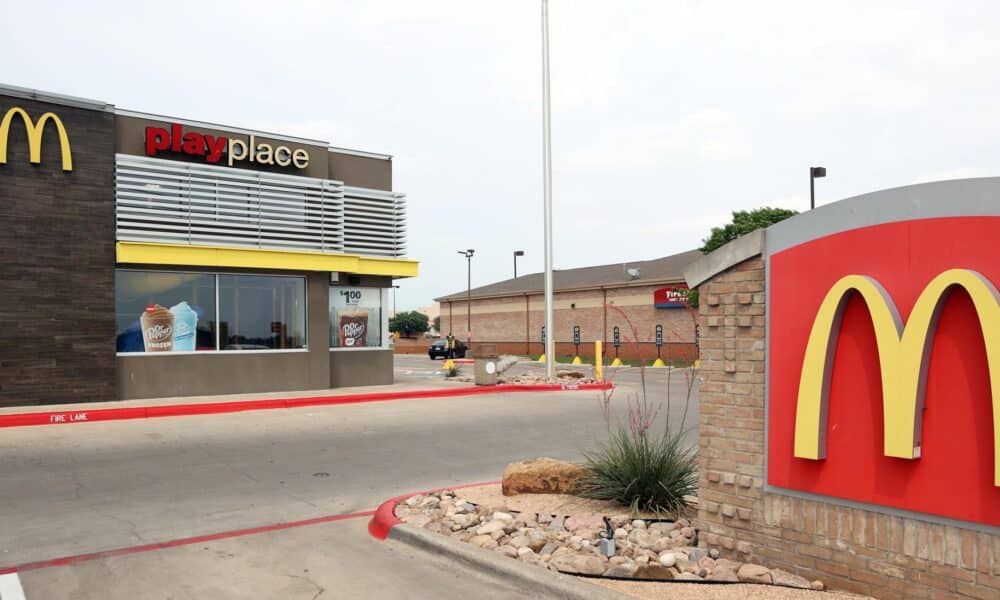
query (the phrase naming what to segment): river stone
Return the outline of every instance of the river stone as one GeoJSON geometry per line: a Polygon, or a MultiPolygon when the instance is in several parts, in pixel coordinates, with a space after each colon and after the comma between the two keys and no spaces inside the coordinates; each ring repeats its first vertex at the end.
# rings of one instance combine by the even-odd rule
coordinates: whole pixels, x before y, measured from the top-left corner
{"type": "Polygon", "coordinates": [[[587,471],[579,465],[565,461],[561,461],[550,458],[539,458],[539,459],[516,462],[510,464],[505,468],[502,479],[502,492],[504,496],[510,496],[526,493],[542,493],[575,494],[579,489],[580,482],[586,476],[587,471]]]}
{"type": "Polygon", "coordinates": [[[517,548],[517,556],[522,558],[528,555],[535,555],[534,551],[529,547],[525,546],[523,547],[517,548]]]}
{"type": "Polygon", "coordinates": [[[735,571],[727,566],[718,566],[718,564],[706,578],[707,581],[724,582],[730,582],[734,583],[740,581],[735,571]]]}
{"type": "Polygon", "coordinates": [[[651,534],[662,535],[667,535],[674,529],[676,524],[671,522],[655,522],[648,525],[647,529],[651,534]]]}
{"type": "Polygon", "coordinates": [[[662,552],[674,548],[676,545],[674,541],[667,537],[660,537],[655,540],[652,545],[651,549],[657,552],[662,552]]]}
{"type": "Polygon", "coordinates": [[[634,576],[636,579],[655,580],[675,580],[676,573],[673,569],[657,564],[649,564],[651,565],[640,566],[636,571],[634,576]]]}
{"type": "Polygon", "coordinates": [[[603,529],[604,525],[602,517],[598,516],[588,516],[578,517],[572,516],[566,520],[564,525],[567,531],[576,532],[581,529],[586,530],[597,531],[603,529]]]}
{"type": "Polygon", "coordinates": [[[817,591],[825,591],[825,585],[822,581],[818,580],[813,580],[810,585],[811,589],[817,591]]]}
{"type": "Polygon", "coordinates": [[[703,581],[698,575],[693,573],[682,572],[675,575],[674,580],[677,581],[703,581]]]}
{"type": "Polygon", "coordinates": [[[659,556],[659,562],[662,566],[667,567],[671,567],[675,566],[677,561],[677,557],[675,553],[669,552],[665,552],[659,556]]]}
{"type": "Polygon", "coordinates": [[[524,535],[519,535],[512,537],[509,543],[512,546],[516,548],[526,547],[529,546],[531,540],[528,536],[524,535]]]}
{"type": "Polygon", "coordinates": [[[543,545],[543,547],[538,551],[540,555],[544,556],[553,554],[556,550],[560,548],[559,544],[552,542],[548,542],[543,545]]]}
{"type": "Polygon", "coordinates": [[[431,516],[424,514],[417,514],[412,516],[407,519],[407,523],[412,525],[415,527],[423,527],[428,524],[431,520],[431,516]]]}
{"type": "Polygon", "coordinates": [[[760,565],[752,564],[747,563],[743,565],[739,570],[737,574],[739,580],[743,582],[769,584],[773,582],[770,570],[760,565]]]}
{"type": "Polygon", "coordinates": [[[504,545],[497,548],[498,553],[500,553],[511,558],[518,558],[517,549],[512,546],[508,545],[504,545]]]}
{"type": "Polygon", "coordinates": [[[628,541],[643,548],[651,548],[656,541],[643,529],[634,529],[627,537],[628,541]]]}
{"type": "Polygon", "coordinates": [[[703,568],[707,570],[712,570],[716,565],[715,561],[709,557],[702,557],[698,562],[699,567],[703,568]]]}
{"type": "Polygon", "coordinates": [[[468,540],[468,543],[479,547],[483,547],[487,544],[495,541],[488,535],[476,535],[468,540]]]}
{"type": "Polygon", "coordinates": [[[811,589],[811,584],[807,579],[780,569],[772,569],[771,573],[773,584],[776,585],[801,589],[811,589]]]}
{"type": "Polygon", "coordinates": [[[694,547],[688,547],[683,549],[688,556],[689,560],[696,562],[707,556],[707,552],[703,549],[694,547]]]}
{"type": "Polygon", "coordinates": [[[621,541],[619,540],[627,539],[628,535],[628,531],[623,528],[616,528],[614,532],[613,536],[616,541],[621,541]]]}
{"type": "Polygon", "coordinates": [[[675,565],[679,571],[688,573],[697,574],[700,568],[695,562],[686,559],[678,558],[675,565]]]}
{"type": "Polygon", "coordinates": [[[476,535],[486,535],[491,534],[497,531],[503,531],[506,525],[506,523],[502,521],[490,521],[476,530],[476,535]]]}
{"type": "Polygon", "coordinates": [[[603,574],[606,568],[605,563],[601,558],[596,555],[561,554],[552,558],[549,564],[553,566],[557,570],[565,573],[589,575],[599,575],[603,574]]]}
{"type": "Polygon", "coordinates": [[[510,522],[514,521],[514,517],[512,514],[505,512],[494,512],[492,515],[492,520],[498,520],[510,522]]]}
{"type": "Polygon", "coordinates": [[[634,562],[627,562],[613,565],[604,572],[603,576],[607,577],[626,578],[633,578],[639,568],[634,562]]]}

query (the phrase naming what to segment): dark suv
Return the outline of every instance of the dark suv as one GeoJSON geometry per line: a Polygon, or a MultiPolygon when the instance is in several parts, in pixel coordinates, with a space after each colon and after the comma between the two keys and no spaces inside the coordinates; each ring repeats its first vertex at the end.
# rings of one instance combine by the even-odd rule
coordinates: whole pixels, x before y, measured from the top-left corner
{"type": "MultiPolygon", "coordinates": [[[[433,360],[437,358],[448,358],[448,353],[446,347],[446,340],[442,339],[434,342],[428,348],[428,357],[433,360]]],[[[455,348],[454,352],[455,358],[463,358],[466,356],[467,348],[463,342],[455,340],[455,348]]]]}

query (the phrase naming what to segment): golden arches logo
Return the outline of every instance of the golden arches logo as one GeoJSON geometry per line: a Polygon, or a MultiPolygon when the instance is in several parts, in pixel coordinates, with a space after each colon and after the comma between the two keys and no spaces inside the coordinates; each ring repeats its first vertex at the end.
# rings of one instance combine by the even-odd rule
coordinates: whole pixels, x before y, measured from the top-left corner
{"type": "Polygon", "coordinates": [[[32,164],[41,164],[41,145],[45,127],[48,122],[52,121],[56,127],[59,137],[62,159],[62,169],[68,172],[73,170],[70,142],[65,128],[60,118],[52,112],[44,113],[35,124],[24,109],[17,107],[12,107],[5,114],[0,122],[0,164],[6,164],[9,131],[12,120],[16,116],[20,117],[24,124],[27,134],[29,149],[29,159],[32,164]]]}
{"type": "Polygon", "coordinates": [[[921,292],[904,327],[892,298],[874,278],[860,275],[848,275],[837,281],[825,296],[813,324],[806,347],[798,393],[795,426],[794,457],[818,460],[826,458],[827,412],[830,380],[842,316],[851,292],[860,293],[866,303],[874,326],[881,373],[884,422],[884,452],[886,456],[909,459],[920,458],[922,419],[928,362],[939,314],[950,291],[957,286],[963,288],[972,299],[985,340],[992,401],[995,467],[994,484],[1000,488],[1000,295],[995,286],[980,273],[965,269],[952,269],[939,274],[921,292]]]}

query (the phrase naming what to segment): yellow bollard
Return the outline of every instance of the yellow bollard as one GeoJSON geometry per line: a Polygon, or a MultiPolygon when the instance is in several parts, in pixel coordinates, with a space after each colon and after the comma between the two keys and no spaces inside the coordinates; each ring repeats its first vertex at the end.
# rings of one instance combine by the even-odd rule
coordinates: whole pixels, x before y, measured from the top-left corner
{"type": "Polygon", "coordinates": [[[595,377],[599,382],[603,380],[603,365],[602,342],[600,339],[595,342],[595,377]]]}
{"type": "Polygon", "coordinates": [[[546,361],[546,356],[543,352],[543,354],[541,354],[537,361],[539,363],[545,363],[546,361]]]}
{"type": "Polygon", "coordinates": [[[611,366],[616,367],[624,366],[623,365],[624,363],[619,359],[621,358],[616,357],[611,364],[611,366]]]}
{"type": "Polygon", "coordinates": [[[700,357],[699,359],[695,359],[693,366],[694,369],[700,369],[700,357]]]}
{"type": "Polygon", "coordinates": [[[579,355],[575,356],[572,362],[572,365],[582,365],[583,363],[579,355]]]}
{"type": "Polygon", "coordinates": [[[661,368],[666,366],[664,361],[660,358],[657,358],[650,367],[659,368],[661,368]]]}

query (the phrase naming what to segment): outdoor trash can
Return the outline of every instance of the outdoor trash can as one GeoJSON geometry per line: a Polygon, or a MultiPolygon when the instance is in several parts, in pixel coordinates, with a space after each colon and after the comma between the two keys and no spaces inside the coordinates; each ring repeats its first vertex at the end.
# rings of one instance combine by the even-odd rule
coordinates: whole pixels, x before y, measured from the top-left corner
{"type": "Polygon", "coordinates": [[[475,385],[496,385],[498,377],[498,367],[499,357],[498,357],[495,344],[479,344],[474,349],[473,355],[474,361],[474,381],[475,385]]]}

